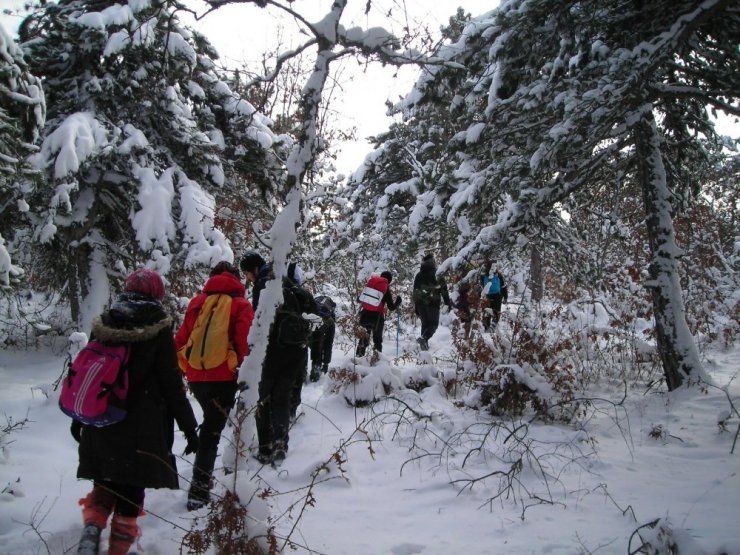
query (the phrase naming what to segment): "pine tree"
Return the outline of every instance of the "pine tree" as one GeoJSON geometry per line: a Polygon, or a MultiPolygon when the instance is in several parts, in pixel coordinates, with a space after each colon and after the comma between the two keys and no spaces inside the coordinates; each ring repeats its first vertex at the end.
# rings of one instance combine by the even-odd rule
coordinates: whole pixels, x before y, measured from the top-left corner
{"type": "Polygon", "coordinates": [[[176,293],[182,289],[183,269],[212,264],[233,256],[224,234],[215,226],[215,195],[238,175],[260,190],[274,188],[281,175],[278,151],[284,146],[270,129],[270,122],[230,89],[215,70],[216,53],[204,37],[180,25],[168,2],[147,3],[106,0],[64,0],[39,9],[21,24],[20,38],[31,67],[44,81],[49,112],[40,153],[35,157],[35,164],[47,174],[48,186],[34,190],[34,201],[39,208],[32,230],[39,244],[34,272],[43,286],[66,290],[73,322],[85,324],[106,302],[109,278],[116,281],[135,266],[146,263],[168,276],[176,293]]]}
{"type": "Polygon", "coordinates": [[[33,144],[37,141],[40,129],[44,124],[46,107],[40,81],[30,73],[21,51],[0,24],[0,287],[10,286],[12,279],[22,275],[23,270],[13,264],[6,240],[11,244],[11,251],[22,248],[23,238],[18,233],[24,213],[30,208],[25,198],[25,191],[39,176],[33,172],[26,162],[26,158],[36,150],[33,144]]]}

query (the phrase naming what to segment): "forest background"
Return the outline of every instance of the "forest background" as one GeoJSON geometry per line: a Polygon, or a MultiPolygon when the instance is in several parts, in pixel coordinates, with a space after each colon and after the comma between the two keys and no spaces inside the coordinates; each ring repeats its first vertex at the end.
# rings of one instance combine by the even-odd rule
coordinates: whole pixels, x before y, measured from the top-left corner
{"type": "MultiPolygon", "coordinates": [[[[473,390],[463,403],[490,416],[580,425],[598,385],[623,383],[626,395],[689,390],[698,395],[712,387],[710,353],[733,349],[739,328],[737,139],[717,132],[717,117],[738,117],[738,7],[723,0],[642,3],[510,1],[475,17],[459,9],[441,32],[408,23],[395,32],[342,19],[351,1],[327,2],[320,16],[301,17],[302,2],[240,2],[247,8],[288,14],[302,26],[304,42],[267,52],[258,67],[222,67],[206,37],[181,25],[190,8],[174,2],[72,0],[37,7],[19,28],[19,42],[2,32],[2,137],[0,277],[3,286],[1,339],[7,349],[55,349],[62,353],[72,332],[86,331],[131,269],[143,263],[165,274],[170,289],[169,306],[177,315],[215,262],[255,246],[272,256],[279,276],[290,258],[306,267],[309,288],[338,297],[346,308],[339,324],[346,338],[352,338],[357,293],[372,272],[392,268],[398,290],[408,291],[422,253],[431,252],[441,261],[440,276],[477,285],[484,261],[496,258],[510,280],[511,333],[454,343],[454,381],[473,390]],[[372,139],[372,149],[348,179],[336,170],[336,148],[355,136],[331,115],[337,66],[344,60],[422,68],[415,84],[402,99],[388,107],[398,119],[372,139]],[[583,325],[582,314],[591,314],[600,325],[583,325]]],[[[400,384],[355,361],[342,363],[333,376],[338,392],[365,383],[359,402],[372,402],[396,388],[421,388],[426,378],[400,384]]],[[[240,376],[255,386],[244,392],[241,407],[251,407],[268,328],[281,292],[275,280],[249,337],[254,349],[240,376]]],[[[360,3],[392,21],[408,21],[397,2],[360,3]]],[[[739,415],[731,394],[725,427],[739,415]]],[[[248,446],[251,432],[246,423],[241,432],[248,446]]],[[[408,301],[404,321],[414,321],[408,301]]]]}

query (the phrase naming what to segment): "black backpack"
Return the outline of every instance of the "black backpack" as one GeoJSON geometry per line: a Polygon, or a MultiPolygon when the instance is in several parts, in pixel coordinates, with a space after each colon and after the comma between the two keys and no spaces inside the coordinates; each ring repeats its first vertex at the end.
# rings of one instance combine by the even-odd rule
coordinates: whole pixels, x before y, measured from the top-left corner
{"type": "Polygon", "coordinates": [[[319,309],[319,313],[323,318],[329,317],[334,318],[336,308],[336,304],[333,299],[324,295],[320,295],[314,298],[319,309]]]}
{"type": "Polygon", "coordinates": [[[319,315],[319,309],[312,295],[305,289],[288,278],[283,278],[283,304],[277,307],[274,326],[274,336],[280,346],[306,346],[314,327],[311,320],[304,318],[303,314],[319,315]]]}

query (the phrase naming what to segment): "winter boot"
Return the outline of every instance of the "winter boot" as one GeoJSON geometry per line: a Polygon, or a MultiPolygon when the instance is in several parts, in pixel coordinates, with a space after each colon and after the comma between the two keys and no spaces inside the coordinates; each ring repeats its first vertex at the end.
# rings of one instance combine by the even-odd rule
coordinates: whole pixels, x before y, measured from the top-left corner
{"type": "Polygon", "coordinates": [[[140,534],[140,530],[137,524],[137,517],[125,517],[117,514],[113,516],[109,541],[109,548],[108,555],[127,555],[131,546],[135,543],[140,534]]]}
{"type": "Polygon", "coordinates": [[[77,555],[98,555],[100,538],[101,532],[101,528],[94,524],[84,526],[78,545],[77,555]]]}
{"type": "Polygon", "coordinates": [[[102,487],[96,485],[90,493],[85,497],[79,500],[79,504],[83,507],[83,522],[84,526],[78,547],[78,555],[98,555],[98,550],[101,531],[106,527],[108,518],[112,511],[116,501],[115,496],[110,492],[102,487]]]}
{"type": "Polygon", "coordinates": [[[276,441],[272,456],[272,464],[274,467],[278,467],[282,465],[287,455],[287,451],[288,449],[287,444],[283,441],[276,441]]]}
{"type": "Polygon", "coordinates": [[[217,449],[210,449],[208,450],[199,450],[196,455],[193,468],[193,475],[188,495],[187,508],[190,511],[199,509],[209,503],[210,499],[210,492],[212,473],[217,453],[217,449]]]}
{"type": "Polygon", "coordinates": [[[271,464],[273,460],[273,454],[271,450],[263,448],[260,448],[253,456],[260,464],[264,465],[271,464]]]}
{"type": "Polygon", "coordinates": [[[316,363],[315,362],[312,366],[310,374],[310,380],[311,382],[315,382],[319,380],[320,376],[320,364],[316,363]]]}

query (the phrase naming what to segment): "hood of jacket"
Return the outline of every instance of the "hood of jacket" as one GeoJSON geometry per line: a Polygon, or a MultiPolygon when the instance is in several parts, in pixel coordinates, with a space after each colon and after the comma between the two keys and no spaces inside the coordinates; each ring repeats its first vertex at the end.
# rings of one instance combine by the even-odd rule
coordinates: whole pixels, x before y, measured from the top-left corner
{"type": "Polygon", "coordinates": [[[162,303],[146,295],[135,293],[121,293],[107,311],[92,321],[91,334],[100,341],[119,342],[142,342],[153,338],[164,329],[172,326],[172,320],[165,312],[162,303]]]}
{"type": "Polygon", "coordinates": [[[243,297],[245,294],[245,286],[237,277],[229,272],[223,272],[223,273],[210,277],[207,281],[203,288],[203,292],[207,294],[216,294],[218,293],[227,294],[231,296],[239,296],[243,297]]]}
{"type": "Polygon", "coordinates": [[[429,259],[422,262],[420,266],[420,271],[426,274],[436,274],[436,265],[433,259],[429,259]]]}

